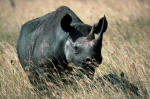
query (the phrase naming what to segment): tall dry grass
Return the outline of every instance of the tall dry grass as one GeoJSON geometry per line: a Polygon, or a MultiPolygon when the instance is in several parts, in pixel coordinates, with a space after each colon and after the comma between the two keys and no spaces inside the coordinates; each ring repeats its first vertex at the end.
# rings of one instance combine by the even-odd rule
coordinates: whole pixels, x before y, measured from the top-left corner
{"type": "Polygon", "coordinates": [[[11,8],[9,0],[0,0],[0,63],[0,98],[3,99],[38,99],[42,98],[45,99],[50,97],[44,95],[38,94],[30,84],[26,75],[21,67],[18,59],[16,53],[15,47],[19,29],[22,24],[27,21],[32,19],[43,15],[54,10],[61,5],[65,5],[69,7],[86,23],[91,24],[91,25],[95,23],[105,14],[108,20],[108,30],[104,35],[102,52],[103,58],[103,62],[96,71],[95,78],[102,75],[110,73],[114,73],[118,75],[122,72],[126,73],[124,77],[139,88],[139,93],[142,97],[137,97],[137,96],[128,92],[124,92],[118,88],[118,92],[109,82],[105,82],[109,85],[104,87],[98,85],[94,85],[95,87],[88,92],[85,86],[79,82],[78,85],[81,89],[76,92],[71,86],[64,86],[63,89],[54,88],[55,92],[51,94],[51,98],[60,98],[67,99],[77,98],[85,99],[114,98],[139,98],[148,99],[150,94],[150,31],[150,2],[147,0],[131,0],[133,1],[125,0],[68,0],[19,0],[15,0],[16,6],[15,8],[11,8]],[[61,91],[61,93],[58,92],[61,91]]]}

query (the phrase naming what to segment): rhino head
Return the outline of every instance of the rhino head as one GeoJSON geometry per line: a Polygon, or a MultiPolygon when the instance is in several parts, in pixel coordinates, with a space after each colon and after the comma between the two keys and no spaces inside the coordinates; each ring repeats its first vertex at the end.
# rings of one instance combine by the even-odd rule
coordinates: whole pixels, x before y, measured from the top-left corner
{"type": "MultiPolygon", "coordinates": [[[[62,20],[61,23],[61,25],[64,31],[66,31],[67,34],[68,32],[68,37],[64,47],[64,51],[66,58],[69,63],[73,63],[76,66],[78,66],[82,68],[87,71],[91,71],[94,75],[95,69],[98,65],[99,63],[100,65],[102,61],[101,48],[102,50],[102,45],[103,33],[106,31],[107,27],[107,21],[105,16],[100,19],[98,23],[93,25],[88,34],[89,35],[81,35],[83,34],[79,32],[83,30],[83,28],[78,25],[78,27],[81,29],[77,30],[76,30],[75,26],[77,27],[77,23],[76,25],[71,24],[72,19],[70,15],[67,14],[62,20]],[[95,37],[95,33],[98,34],[98,37],[95,37]]],[[[85,23],[84,25],[83,23],[82,26],[86,27],[85,23]]],[[[85,28],[84,29],[85,31],[85,28]]]]}

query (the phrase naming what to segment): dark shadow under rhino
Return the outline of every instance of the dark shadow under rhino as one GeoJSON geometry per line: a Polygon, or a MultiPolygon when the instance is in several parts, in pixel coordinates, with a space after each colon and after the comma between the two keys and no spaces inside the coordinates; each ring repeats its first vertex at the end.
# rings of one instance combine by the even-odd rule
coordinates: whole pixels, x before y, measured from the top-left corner
{"type": "Polygon", "coordinates": [[[107,74],[97,78],[95,82],[97,82],[101,84],[103,86],[107,86],[109,85],[105,82],[108,82],[112,85],[110,86],[116,88],[116,90],[117,92],[119,88],[124,92],[129,94],[131,94],[129,95],[134,94],[138,96],[141,97],[140,93],[139,95],[139,91],[138,87],[133,84],[129,82],[127,78],[125,78],[123,71],[120,75],[119,77],[118,75],[111,73],[107,74]]]}

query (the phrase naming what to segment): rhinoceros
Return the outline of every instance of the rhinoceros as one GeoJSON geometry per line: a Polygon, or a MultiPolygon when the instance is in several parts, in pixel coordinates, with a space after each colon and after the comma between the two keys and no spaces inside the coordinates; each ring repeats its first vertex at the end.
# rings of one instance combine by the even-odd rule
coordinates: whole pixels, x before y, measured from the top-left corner
{"type": "MultiPolygon", "coordinates": [[[[102,49],[102,45],[103,33],[106,31],[107,27],[107,21],[105,16],[103,17],[96,23],[93,26],[83,23],[75,13],[69,8],[65,6],[61,6],[54,11],[43,16],[29,21],[22,25],[20,31],[19,37],[17,43],[17,52],[19,60],[25,72],[29,71],[33,74],[31,75],[35,75],[38,77],[46,72],[50,73],[49,74],[48,78],[51,79],[55,79],[55,77],[54,72],[58,74],[59,75],[66,70],[67,70],[71,71],[72,69],[67,65],[70,63],[74,64],[77,67],[79,67],[88,72],[90,71],[92,76],[88,76],[91,74],[86,73],[86,74],[91,80],[94,75],[95,69],[98,65],[96,64],[101,64],[102,60],[101,49],[102,49]],[[95,37],[95,34],[99,36],[95,37]]],[[[33,82],[29,74],[29,80],[30,80],[32,84],[33,82]]]]}

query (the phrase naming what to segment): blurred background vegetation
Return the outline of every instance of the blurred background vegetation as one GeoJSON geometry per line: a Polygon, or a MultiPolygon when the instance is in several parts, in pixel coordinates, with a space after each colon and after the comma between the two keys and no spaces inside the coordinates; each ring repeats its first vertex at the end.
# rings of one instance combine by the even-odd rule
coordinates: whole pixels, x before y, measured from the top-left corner
{"type": "MultiPolygon", "coordinates": [[[[16,50],[16,43],[19,31],[21,25],[27,21],[38,17],[55,10],[57,8],[62,5],[65,5],[71,8],[83,22],[92,25],[98,21],[101,17],[105,15],[108,21],[108,31],[104,34],[102,51],[103,61],[102,63],[96,71],[95,77],[109,73],[114,73],[119,75],[122,72],[124,72],[126,77],[130,82],[134,84],[139,88],[140,98],[148,99],[150,94],[150,1],[148,0],[0,0],[0,68],[0,99],[28,99],[32,98],[34,99],[49,98],[44,95],[38,95],[33,89],[28,80],[26,75],[21,67],[17,57],[16,50]]],[[[127,93],[122,92],[121,90],[117,92],[110,88],[105,88],[96,86],[96,90],[91,91],[90,93],[83,90],[78,91],[80,92],[75,92],[69,87],[61,92],[61,98],[64,99],[83,99],[116,98],[139,98],[135,95],[131,95],[127,93]]],[[[58,88],[53,95],[56,99],[58,88]]]]}

